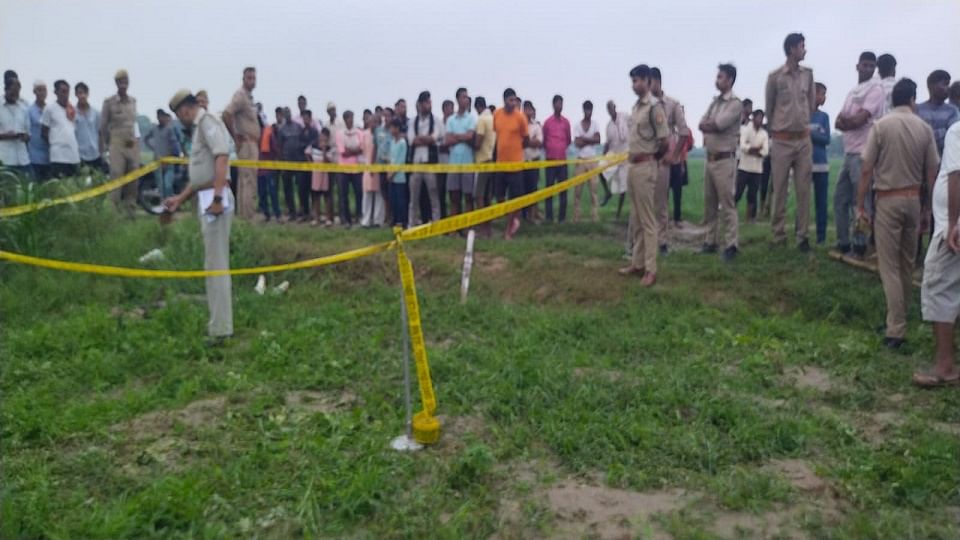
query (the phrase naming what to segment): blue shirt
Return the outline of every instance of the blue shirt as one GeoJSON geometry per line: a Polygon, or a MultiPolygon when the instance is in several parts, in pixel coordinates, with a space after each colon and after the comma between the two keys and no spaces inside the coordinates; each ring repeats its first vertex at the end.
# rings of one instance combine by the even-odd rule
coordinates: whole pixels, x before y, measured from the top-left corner
{"type": "Polygon", "coordinates": [[[917,113],[924,121],[928,123],[933,130],[935,139],[939,153],[942,155],[944,150],[944,142],[946,133],[952,124],[960,120],[960,111],[954,106],[948,103],[937,106],[928,101],[917,105],[917,113]]]}
{"type": "Polygon", "coordinates": [[[811,137],[813,148],[813,164],[824,164],[828,163],[827,148],[830,142],[830,123],[828,114],[820,109],[812,113],[810,122],[811,126],[811,137]]]}
{"type": "Polygon", "coordinates": [[[385,163],[389,162],[391,137],[388,128],[384,126],[379,126],[374,129],[374,135],[376,147],[376,154],[375,159],[377,163],[385,163]]]}
{"type": "MultiPolygon", "coordinates": [[[[460,135],[476,129],[477,118],[474,114],[469,112],[461,116],[459,113],[452,115],[448,118],[445,126],[447,133],[460,135]]],[[[474,162],[474,154],[473,149],[467,142],[460,142],[450,148],[449,159],[449,164],[469,164],[474,162]]]]}
{"type": "MultiPolygon", "coordinates": [[[[389,148],[389,164],[403,164],[406,162],[407,150],[407,142],[402,136],[398,139],[392,140],[389,148]]],[[[406,172],[396,172],[393,177],[392,182],[399,184],[406,184],[406,172]]]]}
{"type": "Polygon", "coordinates": [[[100,157],[99,146],[99,132],[98,134],[100,116],[99,111],[92,107],[88,107],[86,115],[78,105],[75,123],[80,159],[84,161],[94,161],[100,157]]]}
{"type": "Polygon", "coordinates": [[[50,163],[49,154],[49,144],[42,138],[42,125],[41,121],[43,110],[35,103],[30,105],[28,112],[30,123],[30,139],[27,146],[31,164],[40,165],[46,165],[50,163]]]}

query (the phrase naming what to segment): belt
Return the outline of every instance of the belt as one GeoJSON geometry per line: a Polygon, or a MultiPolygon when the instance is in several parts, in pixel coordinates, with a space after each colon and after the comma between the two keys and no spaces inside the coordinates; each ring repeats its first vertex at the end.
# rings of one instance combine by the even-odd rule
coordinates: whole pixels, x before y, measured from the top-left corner
{"type": "Polygon", "coordinates": [[[735,152],[717,152],[713,153],[707,153],[707,161],[717,161],[726,159],[730,159],[735,157],[735,152]]]}
{"type": "Polygon", "coordinates": [[[875,192],[878,199],[889,197],[919,197],[921,188],[918,186],[886,190],[876,190],[875,192]]]}
{"type": "Polygon", "coordinates": [[[802,131],[775,131],[771,132],[771,137],[776,140],[785,140],[790,141],[803,139],[809,136],[809,132],[806,130],[802,131]]]}
{"type": "Polygon", "coordinates": [[[629,155],[629,162],[634,164],[646,162],[655,160],[655,154],[649,153],[633,153],[629,155]]]}

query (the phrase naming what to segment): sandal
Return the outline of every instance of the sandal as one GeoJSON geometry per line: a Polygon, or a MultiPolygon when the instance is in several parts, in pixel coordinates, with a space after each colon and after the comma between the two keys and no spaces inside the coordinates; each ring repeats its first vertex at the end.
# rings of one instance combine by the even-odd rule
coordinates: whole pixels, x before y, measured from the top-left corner
{"type": "Polygon", "coordinates": [[[950,378],[946,378],[936,373],[928,371],[916,372],[913,374],[912,381],[915,385],[921,388],[937,388],[960,385],[960,372],[955,376],[950,378]]]}

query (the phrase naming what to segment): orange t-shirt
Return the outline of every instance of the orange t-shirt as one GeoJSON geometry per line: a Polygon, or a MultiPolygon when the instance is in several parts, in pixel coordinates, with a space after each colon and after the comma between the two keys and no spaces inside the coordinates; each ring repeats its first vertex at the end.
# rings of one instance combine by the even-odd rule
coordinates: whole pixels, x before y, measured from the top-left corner
{"type": "Polygon", "coordinates": [[[497,162],[524,162],[523,140],[528,134],[528,122],[525,114],[518,109],[514,109],[512,113],[507,113],[505,109],[499,108],[494,112],[494,130],[497,136],[496,140],[497,162]]]}

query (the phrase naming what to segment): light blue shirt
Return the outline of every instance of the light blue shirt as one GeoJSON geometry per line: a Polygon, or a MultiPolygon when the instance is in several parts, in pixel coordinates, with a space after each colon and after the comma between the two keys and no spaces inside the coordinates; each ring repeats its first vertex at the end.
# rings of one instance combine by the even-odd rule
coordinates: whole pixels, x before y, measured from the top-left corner
{"type": "Polygon", "coordinates": [[[30,138],[27,147],[31,164],[40,165],[46,165],[50,163],[49,152],[49,144],[42,138],[42,124],[41,119],[44,111],[35,103],[30,105],[28,111],[30,122],[30,138]]]}
{"type": "MultiPolygon", "coordinates": [[[[468,113],[461,116],[459,112],[447,118],[446,127],[446,132],[452,134],[463,134],[476,129],[477,117],[472,113],[468,113]]],[[[450,148],[449,159],[449,164],[469,164],[474,162],[474,153],[473,149],[468,143],[460,142],[450,148]]]]}
{"type": "Polygon", "coordinates": [[[98,132],[100,117],[100,113],[92,106],[88,108],[85,114],[79,106],[75,108],[77,112],[75,121],[76,131],[76,136],[79,148],[80,159],[84,161],[94,161],[100,157],[99,146],[99,136],[98,132]]]}
{"type": "MultiPolygon", "coordinates": [[[[392,140],[390,144],[389,157],[389,164],[403,164],[406,162],[407,150],[407,142],[402,136],[397,140],[392,140]]],[[[406,172],[396,172],[393,178],[393,183],[404,184],[406,183],[406,172]]]]}

